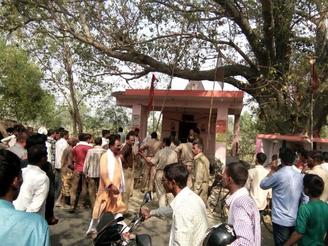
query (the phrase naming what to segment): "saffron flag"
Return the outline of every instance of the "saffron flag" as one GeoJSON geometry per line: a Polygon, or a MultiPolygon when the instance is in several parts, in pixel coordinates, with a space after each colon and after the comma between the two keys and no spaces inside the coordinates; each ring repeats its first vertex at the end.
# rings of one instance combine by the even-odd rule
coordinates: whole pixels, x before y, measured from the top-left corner
{"type": "Polygon", "coordinates": [[[319,87],[319,80],[317,72],[315,66],[315,62],[313,65],[312,63],[311,72],[311,90],[314,95],[319,87]]]}
{"type": "Polygon", "coordinates": [[[152,111],[153,107],[154,90],[155,86],[155,82],[157,79],[154,74],[152,76],[150,88],[149,94],[148,105],[148,112],[152,111]]]}

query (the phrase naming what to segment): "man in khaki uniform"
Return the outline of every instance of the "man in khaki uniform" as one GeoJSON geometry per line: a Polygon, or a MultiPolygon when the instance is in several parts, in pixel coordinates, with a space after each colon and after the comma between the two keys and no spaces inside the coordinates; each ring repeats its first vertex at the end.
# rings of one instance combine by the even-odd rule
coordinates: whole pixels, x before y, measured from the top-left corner
{"type": "Polygon", "coordinates": [[[143,193],[148,187],[148,191],[153,191],[155,172],[155,167],[151,165],[149,165],[149,160],[153,157],[154,157],[156,153],[160,150],[161,146],[161,142],[157,139],[157,133],[152,131],[151,135],[151,139],[147,140],[146,143],[141,146],[140,150],[141,154],[145,149],[147,151],[145,156],[146,158],[146,162],[143,169],[143,182],[141,190],[143,193]]]}
{"type": "Polygon", "coordinates": [[[153,164],[156,169],[155,182],[155,189],[157,194],[159,205],[159,207],[163,207],[167,206],[168,202],[166,195],[166,191],[163,185],[162,179],[164,174],[164,171],[163,171],[166,166],[170,164],[177,163],[178,161],[177,155],[175,151],[171,149],[170,144],[171,146],[171,140],[168,138],[164,138],[163,141],[163,145],[164,147],[156,153],[154,157],[151,159],[151,163],[153,164]]]}
{"type": "Polygon", "coordinates": [[[185,165],[189,173],[188,179],[187,182],[187,186],[190,188],[192,188],[192,179],[193,165],[193,161],[194,155],[192,151],[193,144],[191,143],[193,142],[192,138],[189,138],[188,136],[187,143],[182,143],[174,149],[178,155],[178,158],[181,163],[185,165]]]}
{"type": "Polygon", "coordinates": [[[200,196],[206,205],[209,182],[209,161],[205,155],[203,153],[203,148],[202,144],[198,143],[194,143],[193,145],[193,149],[192,150],[194,154],[194,179],[193,190],[196,194],[200,196]]]}
{"type": "Polygon", "coordinates": [[[78,139],[74,137],[71,137],[67,140],[68,146],[63,152],[61,162],[62,163],[61,170],[61,181],[62,179],[61,193],[59,196],[59,198],[56,203],[56,206],[61,207],[66,207],[66,205],[70,204],[70,195],[71,183],[73,175],[73,156],[72,152],[73,148],[77,143],[78,139]]]}

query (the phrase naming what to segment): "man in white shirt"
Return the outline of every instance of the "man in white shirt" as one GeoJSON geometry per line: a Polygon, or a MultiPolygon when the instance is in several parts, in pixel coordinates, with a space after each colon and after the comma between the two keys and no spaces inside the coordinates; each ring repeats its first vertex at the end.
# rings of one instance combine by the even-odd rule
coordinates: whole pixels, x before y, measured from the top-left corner
{"type": "Polygon", "coordinates": [[[27,167],[22,169],[23,182],[18,196],[14,203],[15,208],[22,211],[38,213],[44,217],[45,215],[45,208],[46,200],[49,190],[49,179],[46,174],[41,168],[46,164],[47,160],[47,151],[45,146],[40,144],[31,146],[28,150],[28,163],[27,167]]]}
{"type": "Polygon", "coordinates": [[[255,201],[258,208],[260,212],[264,210],[266,208],[267,204],[267,200],[270,195],[272,189],[264,190],[260,188],[260,183],[262,179],[268,175],[269,171],[268,169],[267,169],[263,166],[267,158],[265,154],[261,152],[256,154],[256,164],[254,168],[248,170],[248,178],[245,186],[248,190],[250,194],[250,195],[255,201]]]}
{"type": "Polygon", "coordinates": [[[142,208],[141,211],[146,220],[147,219],[152,216],[163,216],[172,217],[172,223],[170,235],[169,246],[177,245],[182,246],[200,246],[208,228],[208,224],[205,205],[201,198],[193,192],[186,186],[189,173],[184,165],[175,163],[168,165],[164,169],[164,176],[162,181],[167,193],[171,192],[175,197],[169,206],[150,211],[148,208],[142,208]]]}
{"type": "Polygon", "coordinates": [[[68,136],[69,136],[69,132],[65,130],[61,130],[60,133],[60,139],[56,142],[55,159],[55,198],[56,200],[59,196],[61,192],[61,174],[62,156],[65,149],[69,146],[67,142],[68,136]]]}
{"type": "Polygon", "coordinates": [[[102,129],[102,143],[101,147],[108,149],[109,139],[108,139],[110,135],[110,130],[108,130],[104,129],[103,131],[102,129]]]}

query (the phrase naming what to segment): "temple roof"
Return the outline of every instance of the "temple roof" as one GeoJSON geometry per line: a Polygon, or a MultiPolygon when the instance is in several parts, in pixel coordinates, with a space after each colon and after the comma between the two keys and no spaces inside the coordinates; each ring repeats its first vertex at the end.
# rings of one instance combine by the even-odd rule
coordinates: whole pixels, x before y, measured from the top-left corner
{"type": "MultiPolygon", "coordinates": [[[[244,92],[240,91],[217,91],[195,90],[154,90],[154,110],[159,110],[165,101],[165,108],[174,108],[178,107],[187,108],[210,108],[211,100],[213,96],[213,107],[217,108],[224,104],[228,107],[230,111],[240,112],[243,106],[243,100],[244,92]]],[[[117,105],[128,107],[131,107],[136,104],[146,106],[148,105],[150,89],[128,89],[125,91],[120,91],[111,93],[117,100],[117,105]]]]}
{"type": "MultiPolygon", "coordinates": [[[[271,134],[257,134],[256,138],[258,139],[275,140],[284,140],[292,142],[308,142],[310,141],[310,137],[305,135],[289,135],[271,134]]],[[[328,139],[326,138],[320,138],[314,137],[313,140],[313,142],[322,143],[327,143],[328,145],[328,139]]]]}

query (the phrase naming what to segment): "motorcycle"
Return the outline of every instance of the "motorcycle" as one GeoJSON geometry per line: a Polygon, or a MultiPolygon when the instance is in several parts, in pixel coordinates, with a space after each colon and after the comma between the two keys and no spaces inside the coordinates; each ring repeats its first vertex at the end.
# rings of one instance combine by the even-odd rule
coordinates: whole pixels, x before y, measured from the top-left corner
{"type": "Polygon", "coordinates": [[[128,226],[124,221],[124,218],[120,213],[115,216],[111,213],[104,213],[100,219],[99,223],[97,227],[97,235],[93,242],[95,246],[152,246],[151,237],[147,234],[140,234],[136,235],[132,233],[140,226],[144,219],[141,213],[141,208],[147,203],[152,202],[151,192],[146,192],[144,196],[143,201],[139,209],[139,213],[135,215],[131,221],[128,226]]]}

